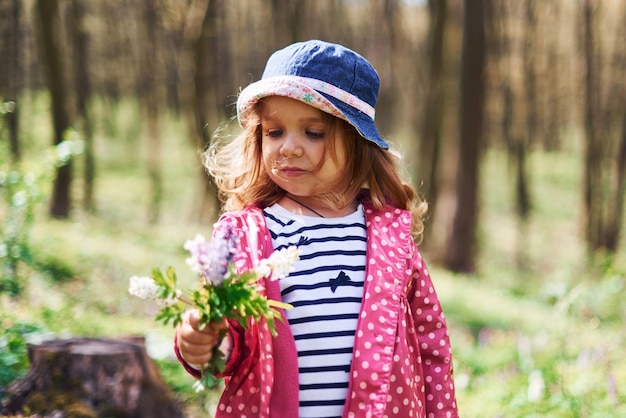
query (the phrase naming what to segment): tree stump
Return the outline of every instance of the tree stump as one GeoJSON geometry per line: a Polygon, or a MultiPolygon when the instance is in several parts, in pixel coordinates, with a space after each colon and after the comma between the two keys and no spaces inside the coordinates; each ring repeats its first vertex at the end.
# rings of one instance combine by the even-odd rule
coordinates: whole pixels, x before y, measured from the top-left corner
{"type": "Polygon", "coordinates": [[[47,341],[40,345],[29,345],[28,351],[31,367],[27,375],[12,384],[8,389],[6,398],[2,405],[2,414],[62,418],[98,418],[102,417],[129,418],[156,418],[161,417],[176,418],[184,416],[182,407],[159,375],[157,367],[147,354],[143,338],[112,339],[73,338],[47,341]]]}

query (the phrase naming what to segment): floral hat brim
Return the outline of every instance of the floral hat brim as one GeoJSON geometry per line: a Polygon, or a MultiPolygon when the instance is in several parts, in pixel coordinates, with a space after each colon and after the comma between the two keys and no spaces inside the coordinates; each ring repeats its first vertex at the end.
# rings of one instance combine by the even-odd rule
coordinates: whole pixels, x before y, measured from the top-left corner
{"type": "Polygon", "coordinates": [[[345,115],[330,101],[316,90],[305,83],[303,77],[291,76],[279,76],[261,80],[251,84],[242,90],[238,98],[237,105],[238,118],[241,125],[246,119],[247,115],[253,108],[256,103],[262,98],[272,96],[281,96],[291,98],[305,103],[325,112],[349,122],[345,115]]]}

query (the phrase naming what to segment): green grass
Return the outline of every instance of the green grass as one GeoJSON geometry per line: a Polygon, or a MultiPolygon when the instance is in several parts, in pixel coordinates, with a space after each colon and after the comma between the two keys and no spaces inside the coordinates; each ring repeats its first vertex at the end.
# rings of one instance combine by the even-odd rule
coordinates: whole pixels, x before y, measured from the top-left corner
{"type": "Polygon", "coordinates": [[[626,339],[624,320],[626,316],[626,258],[623,250],[617,254],[611,266],[589,266],[580,232],[580,157],[569,150],[556,154],[537,152],[530,155],[529,164],[533,210],[526,223],[520,223],[514,215],[512,177],[505,152],[493,150],[487,153],[483,170],[483,206],[481,214],[481,242],[480,273],[472,277],[454,276],[444,271],[433,272],[450,325],[457,375],[459,405],[465,417],[603,417],[626,416],[624,385],[626,381],[626,368],[620,358],[626,339]],[[543,390],[537,400],[529,394],[530,381],[543,382],[543,390]]]}
{"type": "MultiPolygon", "coordinates": [[[[626,416],[626,367],[621,354],[626,342],[624,319],[626,315],[626,257],[622,249],[610,268],[588,268],[579,231],[580,158],[571,151],[555,154],[533,153],[529,162],[534,203],[532,217],[521,227],[514,217],[511,175],[504,152],[495,150],[486,153],[483,168],[483,206],[481,214],[479,273],[471,276],[455,275],[430,265],[448,321],[454,350],[459,408],[463,417],[597,417],[626,416]],[[528,388],[538,388],[544,386],[534,398],[528,388]]],[[[173,359],[171,349],[172,329],[154,322],[155,307],[126,293],[130,275],[147,275],[153,267],[174,266],[180,273],[186,270],[183,242],[197,233],[211,234],[210,222],[199,223],[197,210],[200,173],[197,155],[180,121],[169,117],[163,123],[163,171],[164,193],[159,224],[148,224],[149,197],[145,156],[147,143],[137,122],[140,111],[130,102],[112,110],[100,102],[95,108],[110,113],[98,119],[96,146],[97,153],[96,212],[89,214],[76,207],[69,221],[48,220],[45,205],[40,206],[29,238],[36,269],[21,269],[28,278],[28,288],[18,300],[0,299],[2,310],[46,330],[51,336],[146,336],[149,352],[156,360],[164,377],[189,407],[190,416],[204,416],[215,402],[217,391],[198,395],[191,390],[192,380],[173,359]]],[[[49,141],[49,127],[44,123],[30,123],[25,135],[31,155],[49,141]]],[[[76,178],[75,195],[78,202],[82,196],[81,180],[76,178]]],[[[83,161],[78,159],[76,172],[79,177],[83,161]]],[[[35,100],[36,110],[42,106],[35,100]]]]}

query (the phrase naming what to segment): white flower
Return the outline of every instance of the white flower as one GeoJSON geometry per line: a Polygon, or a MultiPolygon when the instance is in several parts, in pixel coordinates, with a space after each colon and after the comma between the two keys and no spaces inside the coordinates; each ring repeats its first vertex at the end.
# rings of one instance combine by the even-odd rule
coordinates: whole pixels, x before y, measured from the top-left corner
{"type": "Polygon", "coordinates": [[[134,276],[130,278],[129,293],[142,299],[151,299],[161,306],[170,306],[176,303],[182,294],[182,290],[176,289],[174,297],[170,297],[162,299],[158,297],[157,293],[158,289],[158,286],[151,277],[146,277],[134,276]]]}
{"type": "Polygon", "coordinates": [[[255,270],[257,274],[263,277],[268,277],[272,274],[272,280],[276,280],[281,279],[289,275],[294,269],[295,262],[299,260],[301,252],[296,246],[290,246],[290,247],[282,249],[278,251],[274,251],[269,258],[262,260],[255,270]]]}
{"type": "Polygon", "coordinates": [[[271,275],[272,271],[271,267],[269,263],[269,259],[262,259],[259,264],[254,270],[256,273],[258,277],[268,277],[271,275]]]}
{"type": "Polygon", "coordinates": [[[27,201],[28,197],[27,193],[23,190],[22,190],[15,193],[12,198],[12,205],[16,207],[18,207],[23,205],[28,202],[27,201]]]}
{"type": "Polygon", "coordinates": [[[202,384],[200,380],[197,380],[192,386],[196,393],[202,392],[205,388],[203,384],[202,384]]]}
{"type": "Polygon", "coordinates": [[[56,147],[56,151],[58,160],[61,161],[67,161],[72,155],[71,147],[69,143],[66,141],[64,141],[59,143],[56,147]]]}
{"type": "Polygon", "coordinates": [[[533,370],[529,376],[529,381],[527,393],[527,397],[530,402],[538,402],[543,398],[545,390],[545,384],[543,376],[541,370],[533,370]]]}
{"type": "Polygon", "coordinates": [[[158,287],[152,278],[146,277],[134,276],[130,278],[129,293],[142,299],[150,298],[150,299],[158,300],[157,293],[158,287]]]}

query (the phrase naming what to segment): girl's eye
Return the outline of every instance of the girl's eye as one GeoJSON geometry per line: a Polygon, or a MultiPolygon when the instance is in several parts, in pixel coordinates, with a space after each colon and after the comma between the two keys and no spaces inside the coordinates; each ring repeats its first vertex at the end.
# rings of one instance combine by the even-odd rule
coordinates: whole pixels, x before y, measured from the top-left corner
{"type": "Polygon", "coordinates": [[[269,137],[279,137],[281,136],[283,131],[280,129],[271,129],[267,131],[266,135],[269,137]]]}
{"type": "Polygon", "coordinates": [[[325,132],[321,131],[306,131],[306,135],[314,139],[323,139],[325,136],[325,132]]]}

